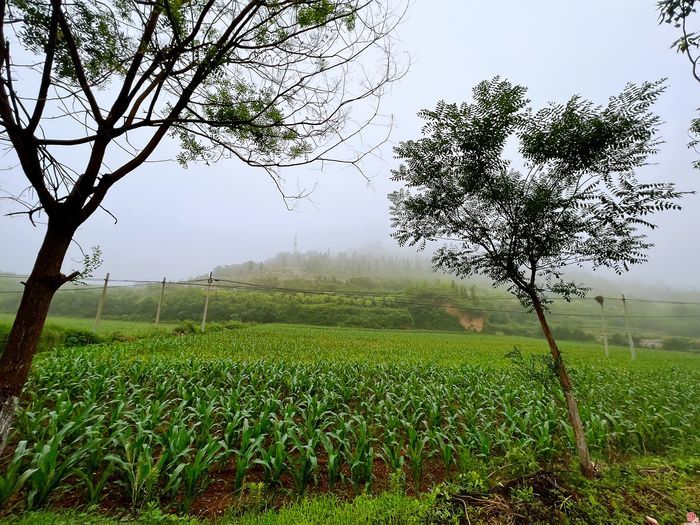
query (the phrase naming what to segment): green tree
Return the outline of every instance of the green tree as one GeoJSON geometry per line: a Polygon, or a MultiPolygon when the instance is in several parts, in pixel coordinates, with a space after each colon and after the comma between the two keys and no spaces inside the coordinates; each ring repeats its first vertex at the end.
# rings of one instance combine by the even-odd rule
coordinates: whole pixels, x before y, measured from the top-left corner
{"type": "Polygon", "coordinates": [[[159,145],[170,138],[180,142],[179,163],[212,162],[229,157],[266,171],[284,195],[279,168],[317,161],[356,165],[370,148],[365,145],[358,155],[336,147],[361,134],[377,115],[377,104],[384,87],[401,73],[392,57],[390,33],[402,15],[381,0],[154,0],[0,0],[0,139],[14,155],[31,191],[12,196],[32,221],[41,212],[47,219],[46,231],[0,362],[0,452],[8,434],[14,407],[21,392],[52,297],[60,286],[79,276],[77,272],[65,276],[60,269],[77,228],[103,205],[105,196],[113,186],[148,160],[159,145]],[[362,103],[362,111],[349,116],[356,103],[362,103]]]}
{"type": "Polygon", "coordinates": [[[644,165],[648,157],[657,151],[657,118],[649,109],[663,90],[662,82],[628,85],[620,95],[612,97],[606,107],[598,107],[576,96],[564,104],[551,104],[535,113],[528,107],[525,88],[497,78],[478,84],[473,91],[474,103],[457,105],[439,102],[435,110],[418,113],[425,121],[420,139],[401,142],[394,151],[403,163],[392,177],[406,186],[390,195],[393,236],[402,244],[418,245],[422,250],[429,243],[443,241],[432,257],[434,267],[461,277],[482,274],[491,278],[495,285],[504,285],[528,308],[535,311],[550,350],[554,368],[564,394],[583,473],[591,478],[595,472],[589,453],[572,382],[546,318],[549,293],[560,294],[566,299],[587,292],[584,285],[566,281],[561,271],[568,265],[587,265],[610,268],[619,273],[646,260],[645,251],[651,246],[639,227],[655,228],[648,217],[656,211],[679,208],[675,201],[683,195],[669,183],[642,184],[635,179],[634,169],[644,165]],[[503,154],[509,138],[518,141],[522,167],[517,170],[503,154]]]}
{"type": "MultiPolygon", "coordinates": [[[[696,12],[696,0],[661,0],[657,2],[660,23],[670,23],[680,30],[681,36],[672,43],[671,47],[687,57],[691,65],[692,74],[696,81],[700,82],[700,34],[691,27],[692,17],[696,12]]],[[[700,118],[695,118],[691,120],[689,129],[692,139],[687,147],[696,149],[700,142],[700,118]]],[[[700,169],[700,159],[692,164],[695,169],[700,169]]]]}

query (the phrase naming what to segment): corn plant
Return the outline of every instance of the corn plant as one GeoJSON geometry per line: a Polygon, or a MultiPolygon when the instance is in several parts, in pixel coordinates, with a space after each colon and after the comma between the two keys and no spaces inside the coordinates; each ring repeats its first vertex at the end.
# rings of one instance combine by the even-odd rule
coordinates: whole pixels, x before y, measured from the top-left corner
{"type": "Polygon", "coordinates": [[[28,462],[29,453],[26,440],[18,442],[11,460],[7,466],[4,475],[0,473],[0,509],[2,509],[12,496],[16,494],[33,474],[36,470],[32,468],[24,468],[28,462]]]}
{"type": "Polygon", "coordinates": [[[446,470],[449,471],[456,461],[456,452],[454,444],[451,442],[450,438],[446,432],[441,430],[434,430],[430,433],[429,440],[433,446],[433,447],[438,453],[446,470]]]}
{"type": "Polygon", "coordinates": [[[405,460],[404,451],[404,441],[398,429],[392,429],[385,432],[382,447],[382,457],[389,468],[393,470],[400,470],[403,468],[405,460]]]}
{"type": "Polygon", "coordinates": [[[209,474],[213,466],[218,462],[222,455],[222,451],[225,447],[224,441],[211,441],[197,451],[191,461],[184,464],[182,471],[182,475],[184,482],[184,493],[182,501],[182,507],[184,511],[188,510],[197,495],[204,490],[211,481],[209,474]]]}
{"type": "Polygon", "coordinates": [[[342,456],[340,450],[335,444],[331,433],[320,433],[319,438],[327,457],[327,468],[329,483],[330,487],[334,487],[337,482],[341,480],[342,474],[341,470],[342,460],[342,456]]]}
{"type": "Polygon", "coordinates": [[[251,427],[245,418],[241,432],[240,445],[239,449],[234,451],[236,456],[235,463],[235,470],[234,489],[239,491],[242,487],[248,469],[253,461],[254,457],[263,441],[265,436],[257,433],[258,427],[251,427]]]}
{"type": "Polygon", "coordinates": [[[425,456],[425,451],[426,445],[429,441],[429,437],[423,433],[419,433],[414,427],[407,424],[405,427],[407,434],[407,442],[405,448],[405,454],[408,460],[414,484],[418,487],[422,479],[425,456]]]}
{"type": "Polygon", "coordinates": [[[270,445],[266,448],[261,448],[260,453],[260,458],[254,460],[264,468],[265,474],[265,482],[268,487],[279,485],[281,477],[285,470],[288,456],[287,442],[290,436],[283,430],[283,425],[279,425],[274,428],[270,445]]]}
{"type": "Polygon", "coordinates": [[[365,419],[358,416],[353,416],[352,419],[355,423],[353,430],[353,434],[355,446],[351,449],[346,450],[346,460],[349,465],[351,478],[355,490],[358,491],[361,485],[371,483],[373,471],[374,449],[372,445],[373,439],[371,436],[365,419]]]}
{"type": "Polygon", "coordinates": [[[133,436],[125,432],[119,435],[118,439],[121,450],[121,454],[110,454],[104,459],[113,463],[121,476],[120,481],[124,488],[131,505],[131,510],[134,514],[138,513],[144,504],[155,500],[157,496],[157,489],[166,456],[162,455],[156,460],[156,451],[144,430],[133,436]]]}
{"type": "MultiPolygon", "coordinates": [[[[6,459],[0,483],[0,497],[6,503],[23,498],[36,507],[46,504],[73,476],[75,488],[93,505],[118,483],[135,513],[146,504],[189,507],[221,467],[234,469],[233,489],[240,491],[253,464],[262,466],[266,490],[279,491],[286,474],[292,475],[297,493],[307,490],[319,474],[319,455],[325,456],[329,485],[352,484],[358,493],[372,481],[374,461],[378,456],[395,474],[408,467],[415,483],[420,485],[426,460],[436,454],[447,469],[487,478],[487,462],[506,464],[501,456],[519,451],[545,462],[571,447],[563,404],[544,400],[543,385],[513,375],[511,369],[491,366],[492,349],[444,349],[434,340],[433,348],[398,345],[365,354],[358,346],[352,356],[345,351],[345,339],[332,353],[322,345],[310,347],[296,339],[285,339],[274,353],[267,348],[269,341],[241,333],[235,348],[227,337],[214,334],[193,341],[183,338],[149,340],[97,349],[47,353],[36,365],[16,416],[15,456],[6,459]],[[448,357],[453,366],[435,365],[448,357]],[[474,354],[479,361],[464,364],[474,354]],[[385,362],[375,361],[385,351],[385,362]]],[[[593,454],[664,452],[675,446],[691,444],[700,418],[700,375],[690,364],[680,376],[658,360],[653,368],[645,369],[640,358],[638,368],[582,366],[572,370],[581,401],[581,411],[593,454]]]]}
{"type": "Polygon", "coordinates": [[[319,440],[317,435],[305,439],[305,429],[299,429],[291,433],[290,437],[293,447],[290,459],[291,466],[290,470],[295,483],[295,487],[298,494],[303,494],[306,490],[312,479],[317,480],[318,464],[318,459],[316,450],[319,440]]]}
{"type": "Polygon", "coordinates": [[[32,474],[29,478],[29,488],[27,496],[27,509],[31,510],[43,506],[47,502],[50,495],[63,481],[66,476],[86,457],[88,449],[85,445],[77,446],[73,443],[63,448],[64,443],[70,439],[71,433],[75,426],[75,422],[69,422],[51,437],[48,442],[35,444],[31,457],[32,474]]]}
{"type": "Polygon", "coordinates": [[[171,490],[177,490],[177,477],[174,473],[178,468],[186,459],[194,445],[198,423],[188,426],[182,420],[174,419],[168,427],[165,433],[156,438],[160,443],[163,462],[163,472],[169,477],[168,484],[171,490]]]}

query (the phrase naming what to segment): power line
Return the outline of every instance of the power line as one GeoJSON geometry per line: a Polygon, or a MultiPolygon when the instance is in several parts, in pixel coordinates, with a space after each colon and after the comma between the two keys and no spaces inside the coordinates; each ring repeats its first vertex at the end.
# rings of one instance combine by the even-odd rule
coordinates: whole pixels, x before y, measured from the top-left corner
{"type": "MultiPolygon", "coordinates": [[[[453,304],[438,304],[431,302],[405,301],[406,294],[390,293],[378,291],[325,290],[303,289],[260,284],[221,278],[214,278],[214,283],[229,283],[234,286],[218,284],[211,285],[217,289],[251,291],[265,291],[294,294],[317,295],[336,297],[372,297],[391,298],[389,306],[395,305],[410,306],[420,306],[483,313],[499,313],[519,315],[528,315],[532,313],[524,310],[506,310],[490,308],[460,306],[453,304]]],[[[152,280],[122,279],[110,279],[110,282],[129,283],[109,287],[110,289],[127,288],[138,288],[144,285],[162,284],[162,281],[152,280]]],[[[630,318],[700,318],[700,314],[635,314],[626,316],[630,318]]],[[[669,301],[649,299],[626,299],[630,301],[664,304],[689,305],[700,305],[700,302],[669,301]]],[[[185,281],[165,281],[169,285],[175,285],[204,287],[208,279],[193,279],[185,281]]],[[[596,318],[600,315],[596,313],[587,314],[581,313],[550,312],[550,316],[588,318],[596,318]]],[[[500,300],[519,301],[514,297],[503,297],[477,296],[462,298],[487,302],[500,300]]],[[[57,293],[81,291],[101,290],[102,286],[89,286],[80,288],[60,288],[57,293]]],[[[0,273],[0,277],[26,278],[27,276],[0,273]]],[[[0,291],[0,294],[22,294],[23,290],[0,291]]],[[[608,318],[624,318],[623,314],[607,314],[608,318]]],[[[102,281],[98,278],[87,278],[86,281],[102,281]]],[[[574,298],[580,300],[590,300],[590,298],[574,298]]],[[[610,300],[621,300],[618,298],[604,298],[610,300]]]]}
{"type": "MultiPolygon", "coordinates": [[[[242,289],[245,291],[274,291],[284,293],[297,293],[309,295],[319,295],[339,297],[346,296],[356,297],[361,292],[353,292],[351,295],[341,291],[331,291],[309,290],[291,288],[277,287],[224,279],[220,279],[215,278],[214,282],[227,282],[251,287],[254,289],[242,289]]],[[[517,315],[530,315],[531,312],[520,310],[507,310],[473,307],[468,307],[451,304],[439,304],[422,302],[399,300],[392,300],[390,305],[418,306],[422,306],[445,309],[449,308],[463,311],[516,314],[517,315]]],[[[700,314],[694,315],[628,315],[627,318],[700,318],[700,314]]],[[[550,312],[548,315],[555,316],[570,317],[598,318],[600,314],[565,313],[550,312]]],[[[217,289],[232,290],[241,290],[240,286],[233,286],[217,285],[215,284],[211,286],[217,289]]],[[[608,313],[607,318],[624,318],[624,315],[609,315],[608,313]]],[[[382,294],[382,296],[390,297],[390,295],[382,294]]]]}

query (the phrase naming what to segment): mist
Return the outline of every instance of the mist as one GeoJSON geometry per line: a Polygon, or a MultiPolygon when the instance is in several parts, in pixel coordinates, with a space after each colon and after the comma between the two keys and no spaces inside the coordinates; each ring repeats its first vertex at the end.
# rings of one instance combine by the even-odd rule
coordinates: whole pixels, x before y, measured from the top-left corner
{"type": "MultiPolygon", "coordinates": [[[[95,214],[79,231],[65,266],[67,270],[81,267],[82,251],[100,245],[104,262],[98,272],[126,279],[182,278],[205,273],[217,266],[270,258],[279,251],[397,251],[389,223],[387,193],[397,188],[390,180],[391,169],[398,167],[391,150],[398,141],[419,137],[421,122],[416,113],[442,99],[451,102],[469,101],[473,85],[496,74],[529,88],[528,95],[536,109],[550,101],[562,102],[577,93],[602,105],[628,83],[668,78],[668,89],[655,109],[664,122],[660,133],[665,142],[653,163],[639,174],[642,181],[665,180],[675,182],[682,190],[697,190],[699,178],[690,165],[700,154],[687,148],[689,122],[697,110],[699,86],[693,79],[687,59],[669,48],[676,35],[672,27],[658,24],[655,2],[619,1],[459,2],[417,0],[409,9],[395,41],[396,59],[408,67],[408,73],[384,95],[380,120],[363,138],[364,145],[381,141],[391,124],[391,136],[373,155],[366,157],[360,169],[326,164],[283,172],[289,194],[312,190],[310,197],[292,203],[292,210],[266,174],[230,159],[211,165],[191,165],[187,170],[171,160],[177,152],[176,144],[169,144],[157,151],[157,161],[147,164],[112,188],[104,205],[117,220],[105,212],[95,214]]],[[[700,255],[694,229],[700,218],[697,194],[685,197],[682,211],[659,214],[655,220],[660,228],[648,234],[655,247],[649,251],[649,262],[620,277],[597,271],[597,275],[633,287],[636,282],[684,290],[700,288],[700,281],[695,262],[700,255]]],[[[9,200],[0,201],[0,241],[6,248],[0,256],[0,270],[25,274],[30,270],[44,231],[41,223],[34,227],[25,217],[4,216],[17,209],[9,200]]],[[[27,184],[7,156],[0,177],[0,191],[17,192],[27,184]]],[[[407,246],[398,252],[412,257],[416,250],[407,246]]]]}

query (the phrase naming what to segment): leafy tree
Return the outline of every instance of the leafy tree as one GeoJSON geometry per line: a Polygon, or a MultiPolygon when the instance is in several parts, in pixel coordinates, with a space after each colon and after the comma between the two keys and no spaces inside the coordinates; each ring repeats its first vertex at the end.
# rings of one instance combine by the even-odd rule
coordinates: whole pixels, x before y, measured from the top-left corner
{"type": "Polygon", "coordinates": [[[655,228],[648,217],[658,211],[678,208],[677,199],[683,195],[670,183],[638,183],[633,171],[658,149],[657,128],[659,120],[649,109],[663,90],[663,81],[627,86],[622,93],[611,98],[607,106],[598,107],[576,95],[564,104],[552,104],[534,113],[528,106],[525,88],[497,78],[478,84],[473,91],[474,103],[457,105],[439,102],[435,110],[418,113],[425,121],[421,139],[402,142],[394,151],[403,163],[392,177],[406,186],[390,195],[393,236],[400,242],[425,248],[428,242],[445,241],[433,254],[434,267],[461,277],[482,274],[491,278],[495,285],[505,285],[527,308],[534,310],[550,349],[554,368],[564,394],[583,473],[590,478],[596,472],[590,458],[572,382],[545,316],[550,292],[568,298],[586,293],[586,286],[565,280],[562,271],[568,264],[611,268],[620,273],[646,260],[645,251],[651,246],[639,228],[655,228]],[[516,169],[503,155],[509,139],[518,142],[522,165],[516,169]]]}
{"type": "MultiPolygon", "coordinates": [[[[700,83],[700,34],[690,27],[690,18],[696,11],[696,0],[659,0],[657,4],[660,23],[668,23],[673,25],[681,31],[681,36],[673,42],[671,47],[687,57],[691,65],[693,77],[700,83]]],[[[700,143],[700,118],[693,118],[690,125],[690,132],[692,139],[688,146],[690,148],[696,148],[700,143]]],[[[700,159],[692,164],[695,169],[700,169],[700,159]]]]}
{"type": "Polygon", "coordinates": [[[338,146],[357,136],[375,119],[383,87],[402,73],[392,58],[390,33],[403,14],[381,0],[154,0],[0,0],[0,140],[17,160],[30,191],[11,196],[32,221],[39,214],[46,215],[46,232],[0,363],[0,452],[8,434],[12,413],[24,384],[52,296],[61,285],[78,277],[77,271],[65,276],[60,269],[76,229],[103,205],[106,194],[113,186],[148,160],[159,145],[170,138],[180,142],[178,161],[182,164],[231,158],[265,170],[283,192],[279,168],[321,161],[356,165],[369,148],[365,146],[359,154],[338,152],[338,146]],[[350,109],[362,101],[364,109],[350,120],[350,109]],[[371,61],[371,67],[364,67],[360,59],[371,61]]]}

